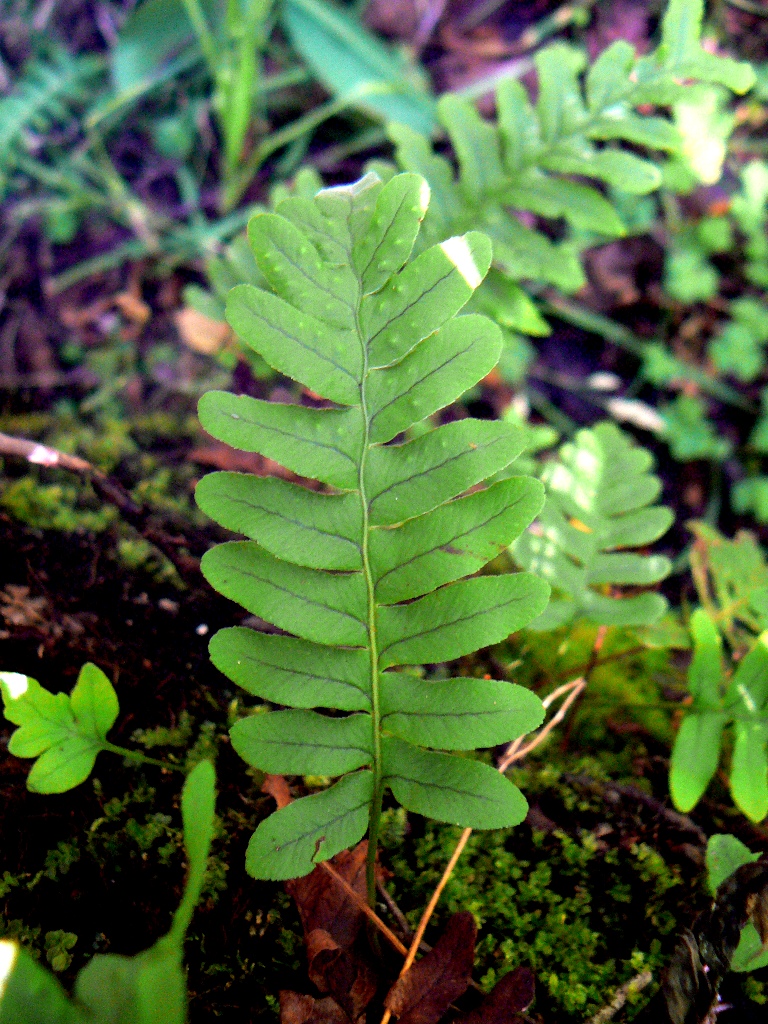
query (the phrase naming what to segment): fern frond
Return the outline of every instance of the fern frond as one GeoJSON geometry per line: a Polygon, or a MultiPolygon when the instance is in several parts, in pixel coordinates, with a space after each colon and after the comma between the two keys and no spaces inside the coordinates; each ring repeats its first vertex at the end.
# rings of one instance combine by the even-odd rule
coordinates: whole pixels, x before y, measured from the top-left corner
{"type": "Polygon", "coordinates": [[[18,156],[29,149],[29,135],[43,136],[72,117],[76,108],[86,103],[92,90],[94,79],[104,70],[104,62],[100,57],[86,54],[72,55],[58,46],[45,55],[39,55],[30,59],[13,91],[0,100],[0,193],[5,191],[9,174],[15,169],[18,156]]]}
{"type": "Polygon", "coordinates": [[[524,211],[547,218],[561,218],[577,230],[613,238],[625,232],[615,208],[596,187],[564,177],[574,175],[636,194],[648,193],[659,186],[662,176],[655,160],[638,156],[634,148],[673,153],[681,146],[678,131],[667,117],[638,111],[644,106],[668,107],[686,93],[685,80],[720,84],[740,94],[752,85],[755,75],[748,64],[714,56],[699,46],[703,0],[672,0],[663,19],[661,43],[652,54],[638,58],[628,41],[616,41],[586,70],[583,54],[560,42],[543,49],[535,57],[539,85],[537,102],[533,106],[521,82],[504,80],[497,91],[497,119],[486,122],[469,101],[455,96],[443,96],[438,105],[439,118],[450,139],[458,165],[457,178],[449,161],[435,153],[426,139],[400,124],[389,128],[400,168],[422,174],[431,186],[434,198],[425,225],[425,238],[436,238],[466,230],[470,225],[486,232],[493,241],[495,263],[511,280],[544,280],[566,291],[576,290],[585,282],[576,247],[567,241],[557,243],[521,222],[512,211],[524,211]]]}
{"type": "Polygon", "coordinates": [[[507,423],[462,419],[398,444],[407,428],[438,411],[490,371],[500,355],[499,328],[478,315],[458,316],[490,266],[488,238],[476,232],[453,237],[409,260],[430,193],[422,177],[402,173],[384,184],[373,174],[348,187],[326,189],[312,199],[296,195],[251,220],[248,237],[269,290],[244,284],[232,290],[227,307],[229,323],[270,365],[334,404],[321,409],[267,402],[225,393],[208,393],[200,403],[200,419],[207,432],[238,448],[258,452],[327,486],[321,493],[282,480],[218,472],[202,479],[196,492],[200,505],[213,519],[251,539],[218,545],[202,559],[205,577],[222,593],[291,635],[269,635],[241,628],[221,630],[210,644],[213,663],[251,693],[291,709],[243,719],[231,731],[233,747],[250,763],[268,772],[343,776],[332,788],[281,809],[259,826],[248,847],[247,868],[255,877],[295,877],[360,839],[368,822],[373,857],[384,787],[409,810],[466,826],[491,828],[520,822],[526,802],[512,783],[481,762],[440,752],[495,744],[533,728],[542,718],[542,704],[531,692],[504,682],[457,679],[433,684],[396,670],[403,666],[448,661],[502,639],[544,610],[549,585],[529,573],[468,578],[505,548],[541,508],[543,488],[534,478],[512,478],[465,493],[512,462],[525,446],[523,431],[507,423]],[[331,717],[316,708],[348,713],[331,717]]]}
{"type": "Polygon", "coordinates": [[[666,532],[674,518],[670,509],[653,505],[661,490],[660,480],[650,472],[654,461],[650,453],[633,442],[612,423],[604,422],[589,430],[579,431],[574,440],[561,446],[558,459],[545,465],[542,475],[546,488],[546,502],[535,531],[524,533],[514,547],[515,557],[525,568],[542,576],[560,593],[531,628],[552,629],[579,615],[597,623],[626,626],[651,624],[666,610],[666,601],[660,594],[648,593],[619,597],[609,593],[616,587],[653,585],[668,575],[672,567],[667,557],[642,555],[630,550],[651,544],[666,532]]]}

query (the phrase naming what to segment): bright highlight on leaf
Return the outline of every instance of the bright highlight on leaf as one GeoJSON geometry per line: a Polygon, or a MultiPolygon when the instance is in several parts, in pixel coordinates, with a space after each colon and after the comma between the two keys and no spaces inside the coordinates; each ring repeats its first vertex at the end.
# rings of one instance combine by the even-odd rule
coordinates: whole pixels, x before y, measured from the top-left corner
{"type": "Polygon", "coordinates": [[[320,861],[359,841],[367,826],[374,851],[383,792],[387,786],[406,808],[445,821],[487,829],[517,824],[526,814],[525,800],[513,784],[484,764],[445,752],[503,743],[538,726],[543,714],[537,697],[507,682],[457,679],[431,683],[396,670],[404,666],[449,661],[505,638],[544,610],[550,588],[530,573],[470,577],[505,549],[541,509],[543,490],[538,481],[520,476],[477,490],[484,480],[509,466],[524,448],[524,432],[508,423],[464,419],[409,438],[409,430],[452,402],[493,368],[502,349],[499,328],[479,315],[459,315],[490,267],[491,247],[486,236],[473,231],[430,246],[409,260],[426,209],[427,185],[419,175],[401,173],[384,184],[372,174],[351,185],[322,191],[313,199],[295,196],[250,221],[249,237],[257,263],[272,291],[243,284],[229,294],[228,319],[241,338],[273,366],[334,405],[323,409],[210,392],[199,404],[205,430],[240,449],[258,452],[327,486],[319,491],[267,478],[219,472],[202,479],[196,494],[203,511],[249,538],[214,547],[203,559],[203,571],[213,587],[291,635],[274,636],[244,629],[222,630],[210,643],[215,665],[252,694],[288,706],[287,710],[246,717],[231,729],[233,746],[248,763],[272,773],[319,774],[342,778],[322,793],[295,801],[260,824],[249,845],[246,868],[256,877],[283,878],[306,874],[320,861]]]}

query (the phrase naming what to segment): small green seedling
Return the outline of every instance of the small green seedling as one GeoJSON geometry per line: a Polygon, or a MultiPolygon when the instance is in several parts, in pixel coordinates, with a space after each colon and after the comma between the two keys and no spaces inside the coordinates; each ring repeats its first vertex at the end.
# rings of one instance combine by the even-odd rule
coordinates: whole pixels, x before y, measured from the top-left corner
{"type": "Polygon", "coordinates": [[[691,618],[690,627],[693,640],[694,652],[688,675],[688,684],[692,700],[675,739],[670,768],[670,790],[674,804],[681,811],[688,812],[699,802],[718,767],[724,730],[728,724],[733,724],[734,742],[729,771],[731,792],[735,805],[753,821],[761,821],[768,813],[768,755],[765,748],[768,738],[768,630],[761,634],[748,654],[737,664],[729,680],[724,672],[721,636],[716,626],[705,610],[697,609],[691,618]]]}
{"type": "Polygon", "coordinates": [[[170,931],[149,949],[133,957],[114,954],[94,956],[77,976],[73,997],[68,996],[55,978],[15,941],[0,940],[0,1024],[183,1024],[187,1019],[187,998],[185,974],[182,963],[184,938],[201,893],[214,829],[215,773],[211,762],[203,761],[194,768],[183,785],[181,804],[185,846],[188,862],[188,873],[183,899],[173,918],[170,931]]]}
{"type": "MultiPolygon", "coordinates": [[[[709,889],[713,897],[724,880],[744,864],[756,862],[760,857],[760,853],[754,853],[732,834],[714,834],[709,838],[706,854],[707,880],[709,889]]],[[[742,930],[740,941],[729,968],[735,972],[744,972],[753,971],[768,965],[768,950],[764,947],[754,923],[750,920],[742,930]]]]}
{"type": "Polygon", "coordinates": [[[30,791],[48,794],[66,792],[88,779],[100,751],[108,751],[135,761],[173,768],[177,767],[148,757],[140,751],[123,748],[107,740],[107,734],[116,721],[119,711],[118,698],[113,686],[102,670],[92,663],[86,663],[81,669],[75,686],[69,695],[62,693],[52,694],[31,677],[15,672],[0,672],[0,690],[6,719],[19,727],[11,735],[8,747],[9,753],[22,758],[37,758],[27,779],[27,787],[30,791]]]}

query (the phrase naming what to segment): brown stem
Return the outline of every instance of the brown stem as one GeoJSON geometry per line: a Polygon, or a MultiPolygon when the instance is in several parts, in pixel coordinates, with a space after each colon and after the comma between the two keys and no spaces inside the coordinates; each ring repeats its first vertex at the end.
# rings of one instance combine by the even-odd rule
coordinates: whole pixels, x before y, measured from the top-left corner
{"type": "Polygon", "coordinates": [[[153,523],[151,510],[136,503],[121,483],[80,457],[65,453],[40,443],[0,433],[0,455],[25,459],[30,464],[69,471],[90,482],[97,496],[117,508],[122,518],[126,521],[169,559],[185,579],[199,580],[199,559],[179,549],[187,542],[181,537],[174,537],[153,523]]]}

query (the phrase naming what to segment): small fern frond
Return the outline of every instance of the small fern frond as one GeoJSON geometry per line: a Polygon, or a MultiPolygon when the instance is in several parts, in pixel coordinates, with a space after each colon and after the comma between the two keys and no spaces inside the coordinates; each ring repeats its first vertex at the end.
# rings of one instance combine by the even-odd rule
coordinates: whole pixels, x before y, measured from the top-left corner
{"type": "MultiPolygon", "coordinates": [[[[249,845],[247,868],[256,877],[296,877],[360,839],[368,824],[372,858],[385,787],[410,811],[466,826],[492,828],[516,824],[525,814],[525,800],[511,782],[484,763],[445,752],[494,745],[531,730],[543,717],[541,702],[529,691],[505,682],[465,679],[427,683],[397,668],[452,660],[505,638],[543,611],[550,587],[529,572],[467,579],[508,546],[540,509],[544,492],[539,481],[524,477],[506,479],[478,491],[475,486],[508,466],[524,450],[524,432],[508,423],[459,420],[398,444],[406,430],[447,405],[491,370],[500,355],[499,328],[479,315],[458,315],[488,270],[492,253],[486,236],[475,232],[448,239],[409,261],[430,193],[422,177],[402,173],[384,184],[373,174],[350,186],[326,189],[312,199],[296,195],[251,220],[248,237],[269,290],[243,284],[231,291],[226,311],[231,326],[269,364],[334,405],[322,408],[280,404],[219,392],[200,400],[200,421],[210,434],[238,448],[259,453],[326,486],[323,493],[278,479],[217,472],[201,480],[197,502],[214,520],[250,538],[216,546],[203,558],[203,572],[216,589],[290,635],[270,635],[242,628],[225,629],[212,638],[211,657],[221,670],[250,693],[290,709],[248,717],[232,727],[232,745],[248,763],[272,773],[342,776],[332,788],[279,810],[258,827],[249,845]]],[[[373,893],[373,861],[369,859],[368,888],[373,893]]]]}
{"type": "Polygon", "coordinates": [[[538,629],[556,628],[579,615],[600,624],[628,626],[649,625],[661,617],[667,606],[665,598],[653,592],[619,597],[611,592],[619,586],[645,587],[659,582],[669,574],[672,565],[666,557],[641,555],[631,549],[651,544],[666,532],[674,519],[671,509],[653,505],[661,490],[660,480],[650,472],[654,461],[650,453],[633,442],[612,423],[604,422],[589,430],[581,430],[572,441],[559,448],[558,459],[545,465],[542,475],[546,488],[546,502],[535,529],[523,534],[514,547],[515,558],[527,569],[549,581],[558,593],[546,611],[531,627],[538,629]]]}
{"type": "Polygon", "coordinates": [[[587,70],[583,54],[562,42],[542,49],[535,57],[539,87],[535,106],[520,82],[506,79],[498,88],[496,122],[484,120],[471,102],[456,96],[443,96],[438,105],[439,118],[450,139],[458,165],[457,178],[448,160],[434,153],[428,141],[402,124],[389,128],[400,168],[423,174],[435,196],[425,226],[425,239],[467,230],[470,225],[486,232],[493,241],[495,263],[513,280],[534,279],[551,283],[565,291],[575,291],[585,282],[576,245],[554,241],[520,221],[511,211],[523,211],[550,219],[562,218],[576,230],[611,238],[626,233],[614,206],[596,187],[563,176],[579,176],[635,194],[646,194],[659,186],[662,176],[655,160],[636,155],[635,148],[673,153],[682,143],[673,122],[666,117],[639,112],[639,107],[669,107],[690,88],[683,80],[720,84],[740,94],[751,87],[755,76],[749,65],[709,54],[700,45],[703,0],[671,0],[663,21],[661,43],[652,54],[638,58],[628,41],[614,41],[587,70]]]}
{"type": "Polygon", "coordinates": [[[87,103],[95,78],[104,70],[104,62],[100,57],[86,54],[72,55],[59,46],[45,54],[31,58],[13,91],[0,100],[0,193],[5,191],[9,174],[15,169],[18,156],[29,148],[30,135],[43,136],[72,117],[75,109],[87,103]]]}

